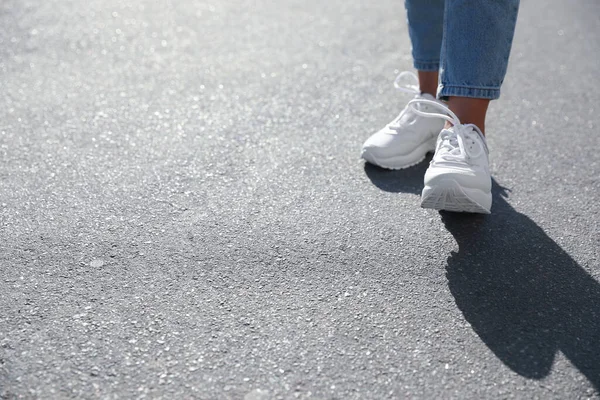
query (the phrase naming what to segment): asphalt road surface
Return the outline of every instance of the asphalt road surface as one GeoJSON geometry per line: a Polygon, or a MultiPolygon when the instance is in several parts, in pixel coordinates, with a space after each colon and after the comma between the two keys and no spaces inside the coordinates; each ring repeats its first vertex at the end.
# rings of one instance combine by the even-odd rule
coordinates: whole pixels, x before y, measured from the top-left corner
{"type": "Polygon", "coordinates": [[[360,144],[374,131],[393,118],[408,99],[391,86],[397,72],[412,68],[403,1],[291,0],[279,1],[1,0],[0,7],[0,399],[122,398],[205,399],[366,399],[599,398],[600,373],[600,3],[596,0],[523,0],[509,70],[501,99],[493,103],[487,124],[494,182],[494,203],[491,216],[456,215],[418,208],[425,164],[394,173],[363,164],[359,159],[360,144]]]}

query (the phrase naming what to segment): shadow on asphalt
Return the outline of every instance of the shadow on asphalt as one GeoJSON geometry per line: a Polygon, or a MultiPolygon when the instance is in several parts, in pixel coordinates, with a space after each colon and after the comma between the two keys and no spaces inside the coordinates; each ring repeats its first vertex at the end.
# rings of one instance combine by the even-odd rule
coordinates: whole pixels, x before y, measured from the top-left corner
{"type": "MultiPolygon", "coordinates": [[[[550,373],[556,352],[560,350],[586,377],[600,391],[600,285],[533,221],[510,206],[506,200],[506,190],[493,180],[493,203],[491,215],[464,214],[447,212],[440,212],[443,223],[458,243],[459,250],[449,255],[446,273],[450,290],[458,307],[479,337],[503,363],[522,376],[534,379],[544,378],[550,373]]],[[[366,164],[365,172],[374,184],[383,190],[394,192],[421,193],[424,172],[429,164],[425,162],[406,170],[388,171],[366,164]]]]}
{"type": "Polygon", "coordinates": [[[409,168],[400,170],[391,170],[380,168],[369,163],[365,162],[364,167],[365,173],[374,185],[380,189],[389,192],[399,192],[406,193],[421,194],[423,187],[423,179],[426,171],[432,158],[432,154],[428,153],[426,159],[422,162],[409,168]]]}

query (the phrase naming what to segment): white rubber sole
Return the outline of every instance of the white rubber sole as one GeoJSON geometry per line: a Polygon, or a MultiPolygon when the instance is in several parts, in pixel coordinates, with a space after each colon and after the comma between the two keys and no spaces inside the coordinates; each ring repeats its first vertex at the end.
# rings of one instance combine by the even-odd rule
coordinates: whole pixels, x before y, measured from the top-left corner
{"type": "Polygon", "coordinates": [[[413,151],[405,155],[398,155],[393,157],[383,158],[377,158],[367,149],[364,148],[360,156],[368,162],[383,168],[395,170],[408,168],[417,164],[423,161],[429,152],[434,152],[436,147],[437,137],[434,137],[433,139],[420,145],[413,151]]]}
{"type": "Polygon", "coordinates": [[[443,210],[455,212],[477,213],[490,214],[492,199],[491,192],[485,192],[478,189],[464,188],[456,180],[448,179],[448,180],[435,186],[425,186],[422,192],[421,203],[421,207],[438,210],[443,210]]]}

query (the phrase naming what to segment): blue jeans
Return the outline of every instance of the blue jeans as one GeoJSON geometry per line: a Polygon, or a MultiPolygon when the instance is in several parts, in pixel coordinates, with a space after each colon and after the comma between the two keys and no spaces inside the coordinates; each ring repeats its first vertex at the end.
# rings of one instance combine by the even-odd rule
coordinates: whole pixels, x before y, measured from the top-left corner
{"type": "Polygon", "coordinates": [[[440,71],[440,80],[437,96],[442,99],[452,96],[492,99],[497,99],[500,95],[500,89],[506,73],[519,6],[519,0],[405,0],[408,18],[410,36],[413,48],[412,52],[415,68],[420,71],[440,71]]]}

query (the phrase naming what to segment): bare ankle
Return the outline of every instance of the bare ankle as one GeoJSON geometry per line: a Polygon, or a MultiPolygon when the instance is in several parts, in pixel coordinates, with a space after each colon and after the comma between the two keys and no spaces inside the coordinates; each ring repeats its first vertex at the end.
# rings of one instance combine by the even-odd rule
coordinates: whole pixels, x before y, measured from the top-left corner
{"type": "Polygon", "coordinates": [[[450,97],[448,101],[448,105],[451,111],[453,111],[457,116],[462,124],[475,124],[485,135],[485,119],[490,100],[488,99],[471,98],[461,97],[450,97]]]}
{"type": "Polygon", "coordinates": [[[434,97],[436,97],[437,88],[438,84],[438,71],[418,71],[419,84],[419,88],[422,94],[429,94],[434,97]]]}

